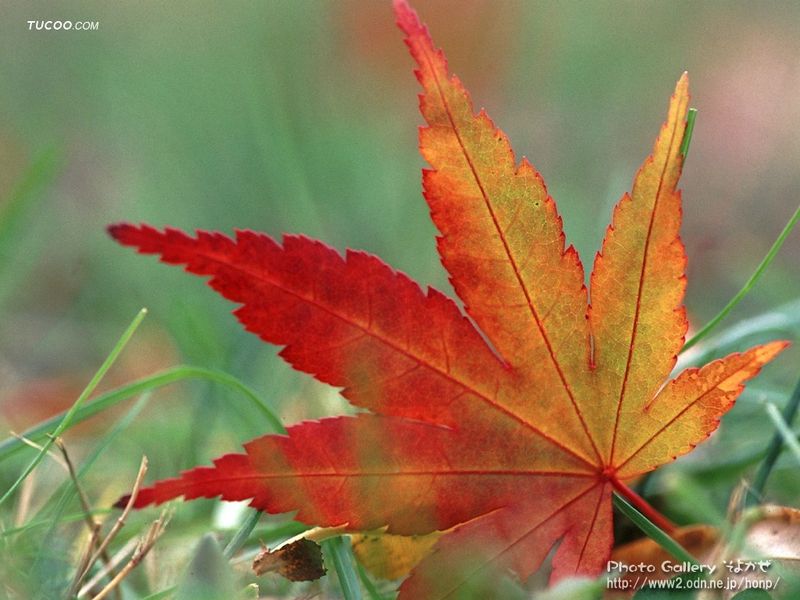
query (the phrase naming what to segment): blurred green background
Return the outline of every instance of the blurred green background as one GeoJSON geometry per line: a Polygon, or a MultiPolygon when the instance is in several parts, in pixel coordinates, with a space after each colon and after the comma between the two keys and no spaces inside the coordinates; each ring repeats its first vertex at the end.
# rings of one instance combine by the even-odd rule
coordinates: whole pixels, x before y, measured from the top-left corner
{"type": "MultiPolygon", "coordinates": [[[[107,388],[182,362],[225,370],[251,385],[273,404],[287,423],[346,410],[334,392],[291,370],[273,355],[277,351],[242,331],[230,314],[231,306],[204,288],[203,282],[117,246],[104,234],[107,224],[123,220],[229,232],[235,227],[308,234],[338,248],[365,248],[421,282],[451,291],[435,253],[434,234],[420,190],[418,87],[388,1],[130,2],[4,0],[0,6],[0,209],[14,197],[32,165],[55,156],[51,175],[37,179],[0,248],[0,425],[20,430],[72,402],[138,309],[147,305],[151,314],[110,376],[107,388]],[[98,31],[29,32],[30,19],[99,20],[98,31]]],[[[430,0],[415,3],[453,69],[511,139],[519,156],[527,155],[543,175],[564,219],[568,241],[578,247],[588,270],[616,203],[651,147],[676,79],[688,69],[699,116],[684,177],[684,237],[689,257],[687,306],[693,326],[700,327],[739,289],[765,253],[800,199],[800,3],[668,1],[556,2],[430,0]]],[[[242,400],[224,389],[195,383],[157,392],[146,410],[101,458],[90,477],[95,497],[112,498],[130,483],[141,452],[151,456],[152,476],[165,476],[235,447],[266,429],[242,400]]],[[[797,336],[799,304],[785,306],[800,295],[800,235],[794,234],[759,285],[718,330],[765,313],[778,325],[756,328],[753,338],[797,336]]],[[[758,383],[729,430],[734,448],[723,445],[725,461],[746,441],[758,451],[773,432],[756,403],[760,393],[782,403],[791,388],[800,354],[793,348],[758,383]]],[[[108,414],[66,439],[80,452],[114,423],[108,414]]],[[[709,506],[720,512],[741,465],[710,495],[709,506]]],[[[3,463],[0,488],[14,481],[16,463],[3,463]]],[[[716,468],[711,449],[693,462],[699,470],[716,468]]],[[[691,460],[675,476],[691,474],[691,460]]]]}

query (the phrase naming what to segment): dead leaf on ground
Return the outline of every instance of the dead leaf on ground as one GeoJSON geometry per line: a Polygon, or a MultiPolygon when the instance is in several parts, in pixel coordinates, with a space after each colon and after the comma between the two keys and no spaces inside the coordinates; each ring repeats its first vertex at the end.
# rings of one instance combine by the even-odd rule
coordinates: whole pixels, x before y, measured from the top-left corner
{"type": "Polygon", "coordinates": [[[277,573],[291,581],[309,581],[318,579],[326,574],[322,558],[321,547],[315,542],[306,538],[302,538],[273,550],[264,547],[255,558],[252,567],[256,575],[262,575],[269,572],[277,573]]]}

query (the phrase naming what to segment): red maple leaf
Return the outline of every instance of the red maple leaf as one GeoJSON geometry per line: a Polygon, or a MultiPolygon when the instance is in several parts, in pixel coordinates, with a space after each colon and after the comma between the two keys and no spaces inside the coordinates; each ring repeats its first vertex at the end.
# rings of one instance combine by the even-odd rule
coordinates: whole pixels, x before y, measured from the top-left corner
{"type": "Polygon", "coordinates": [[[228,500],[250,499],[253,507],[271,512],[297,511],[296,519],[309,524],[416,534],[452,528],[401,586],[402,598],[445,598],[469,586],[493,569],[510,569],[524,581],[557,543],[552,578],[600,572],[612,547],[612,489],[650,510],[624,483],[690,450],[715,429],[748,380],[786,345],[776,341],[685,372],[666,384],[688,327],[683,307],[685,255],[679,236],[681,152],[688,102],[688,78],[680,78],[654,148],[636,176],[632,192],[619,202],[593,270],[589,307],[582,265],[574,248],[565,248],[561,220],[538,172],[525,158],[518,164],[507,139],[483,111],[475,115],[469,96],[405,0],[395,0],[396,17],[419,69],[421,111],[429,126],[420,130],[420,148],[431,169],[423,171],[424,193],[439,232],[438,250],[470,320],[441,292],[421,287],[368,253],[348,251],[344,257],[318,241],[287,235],[280,244],[264,234],[237,230],[235,239],[205,231],[191,237],[177,230],[118,224],[109,229],[115,240],[206,277],[217,292],[241,306],[234,312],[246,329],[283,348],[279,354],[294,367],[342,390],[343,397],[370,413],[294,424],[285,435],[268,435],[245,444],[245,454],[231,454],[140,491],[136,507],[176,498],[219,497],[228,500]]]}

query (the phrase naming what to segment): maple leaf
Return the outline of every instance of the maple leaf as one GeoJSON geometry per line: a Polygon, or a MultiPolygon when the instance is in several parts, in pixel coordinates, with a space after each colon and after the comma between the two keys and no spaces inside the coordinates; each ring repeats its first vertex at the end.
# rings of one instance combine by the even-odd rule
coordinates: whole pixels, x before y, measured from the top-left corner
{"type": "Polygon", "coordinates": [[[402,598],[445,598],[467,587],[482,573],[508,568],[524,581],[557,543],[551,579],[601,572],[612,546],[612,490],[659,518],[625,483],[685,453],[711,434],[743,388],[786,344],[775,341],[684,372],[667,383],[688,326],[683,306],[686,255],[679,237],[681,152],[689,97],[687,75],[680,78],[652,153],[636,175],[632,192],[618,203],[591,277],[591,307],[577,251],[565,246],[561,220],[537,170],[525,159],[518,163],[506,137],[482,110],[475,115],[469,96],[406,1],[395,0],[396,17],[418,69],[421,111],[428,126],[420,130],[420,149],[431,168],[423,172],[424,193],[440,235],[437,249],[470,321],[443,293],[420,287],[373,256],[349,249],[344,257],[320,242],[287,234],[280,243],[263,234],[237,230],[235,238],[202,230],[193,237],[177,230],[118,224],[109,228],[116,241],[205,277],[217,292],[240,305],[234,312],[246,329],[283,348],[279,354],[295,368],[341,389],[344,397],[368,413],[296,424],[283,435],[267,435],[245,444],[244,454],[231,454],[138,492],[137,508],[175,498],[220,497],[227,500],[250,500],[253,507],[271,512],[296,511],[296,519],[311,524],[412,535],[450,529],[400,587],[402,598]]]}

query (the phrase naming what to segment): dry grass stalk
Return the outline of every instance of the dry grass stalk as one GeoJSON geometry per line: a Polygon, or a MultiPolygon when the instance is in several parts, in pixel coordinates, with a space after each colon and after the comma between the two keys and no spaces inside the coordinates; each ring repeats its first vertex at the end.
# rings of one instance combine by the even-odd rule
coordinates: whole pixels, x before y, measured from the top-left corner
{"type": "Polygon", "coordinates": [[[113,555],[110,562],[101,569],[88,581],[82,586],[76,597],[80,600],[88,595],[93,589],[99,589],[100,582],[107,578],[110,580],[112,576],[112,571],[115,569],[132,554],[139,543],[139,539],[134,537],[129,540],[113,555]]]}
{"type": "MultiPolygon", "coordinates": [[[[102,525],[94,520],[89,514],[90,510],[85,497],[79,487],[79,494],[90,525],[91,532],[90,541],[76,571],[75,577],[68,590],[67,598],[74,597],[93,565],[102,557],[106,566],[105,572],[111,572],[111,559],[107,553],[107,548],[122,528],[137,496],[147,470],[148,462],[146,456],[143,456],[133,487],[130,499],[122,513],[104,539],[100,542],[99,535],[102,525]],[[96,546],[96,550],[92,551],[96,546]]],[[[72,466],[67,457],[68,465],[72,466]]]]}
{"type": "Polygon", "coordinates": [[[164,532],[169,520],[166,511],[163,511],[157,520],[152,523],[145,536],[141,538],[133,555],[128,563],[117,574],[105,588],[92,598],[92,600],[102,600],[108,596],[130,573],[145,557],[155,544],[164,532]]]}

